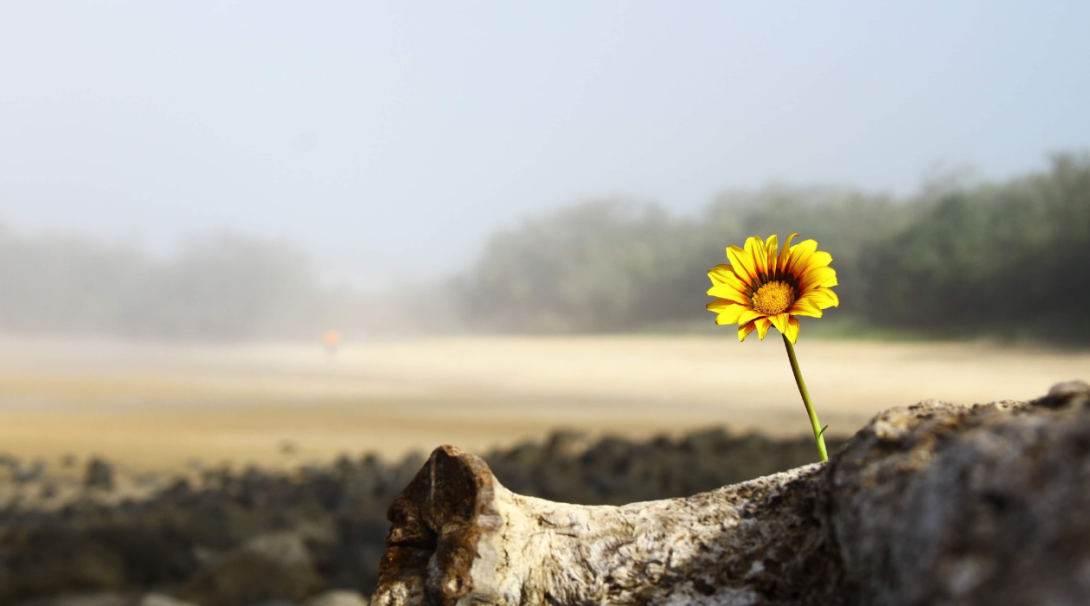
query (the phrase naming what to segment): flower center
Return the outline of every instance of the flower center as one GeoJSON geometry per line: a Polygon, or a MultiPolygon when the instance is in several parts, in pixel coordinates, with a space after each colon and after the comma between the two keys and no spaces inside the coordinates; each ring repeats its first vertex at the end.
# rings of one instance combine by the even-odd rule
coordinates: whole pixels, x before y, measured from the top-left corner
{"type": "Polygon", "coordinates": [[[788,310],[794,302],[795,298],[794,288],[786,282],[776,280],[762,285],[751,297],[752,308],[756,311],[769,316],[777,315],[788,310]]]}

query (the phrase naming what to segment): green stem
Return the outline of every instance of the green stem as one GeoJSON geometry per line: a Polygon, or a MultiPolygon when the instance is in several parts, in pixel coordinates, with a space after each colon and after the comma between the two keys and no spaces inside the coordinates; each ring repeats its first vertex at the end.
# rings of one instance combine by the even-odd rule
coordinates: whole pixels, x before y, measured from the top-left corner
{"type": "Polygon", "coordinates": [[[795,351],[791,342],[784,336],[783,338],[795,379],[811,422],[815,438],[821,461],[826,462],[828,457],[823,435],[824,430],[821,426],[801,372],[795,351]]]}

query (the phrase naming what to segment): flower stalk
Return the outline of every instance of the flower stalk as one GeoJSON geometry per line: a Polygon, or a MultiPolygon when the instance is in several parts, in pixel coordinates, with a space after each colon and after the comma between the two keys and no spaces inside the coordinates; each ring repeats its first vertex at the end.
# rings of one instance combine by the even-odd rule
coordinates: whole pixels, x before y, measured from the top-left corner
{"type": "Polygon", "coordinates": [[[744,248],[729,245],[725,252],[731,264],[720,264],[707,272],[713,286],[706,293],[718,298],[705,307],[717,314],[716,325],[738,324],[738,339],[742,341],[755,330],[762,341],[774,326],[783,336],[795,379],[811,422],[821,462],[829,460],[821,426],[800,370],[793,346],[799,335],[799,316],[822,318],[824,309],[839,306],[839,297],[830,289],[838,284],[836,272],[830,265],[833,257],[827,252],[817,250],[818,243],[811,239],[792,246],[792,241],[799,233],[789,235],[781,249],[775,234],[764,240],[756,236],[747,239],[744,248]]]}
{"type": "Polygon", "coordinates": [[[807,389],[797,358],[793,345],[785,335],[783,338],[794,376],[812,426],[819,455],[822,462],[828,462],[828,457],[823,435],[825,430],[821,425],[807,389]]]}

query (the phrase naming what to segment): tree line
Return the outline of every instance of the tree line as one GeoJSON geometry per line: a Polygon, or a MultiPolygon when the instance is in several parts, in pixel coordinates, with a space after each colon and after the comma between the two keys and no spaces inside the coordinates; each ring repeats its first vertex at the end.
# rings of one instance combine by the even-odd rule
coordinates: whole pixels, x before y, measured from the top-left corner
{"type": "Polygon", "coordinates": [[[655,205],[614,200],[593,201],[526,220],[516,228],[494,235],[475,264],[455,281],[456,298],[465,319],[478,330],[539,333],[586,333],[635,331],[713,321],[705,310],[708,268],[725,261],[724,248],[753,235],[800,233],[831,253],[839,276],[841,306],[827,314],[860,325],[938,335],[1085,342],[1090,333],[1090,155],[1063,154],[1053,157],[1048,170],[999,182],[926,187],[912,197],[900,198],[850,188],[770,186],[757,191],[728,191],[717,195],[697,218],[675,218],[655,205]]]}
{"type": "Polygon", "coordinates": [[[170,341],[312,340],[317,343],[326,329],[339,329],[351,340],[369,336],[420,331],[412,312],[397,295],[369,296],[353,290],[320,284],[308,255],[285,240],[260,238],[224,231],[189,240],[174,257],[159,258],[133,246],[107,244],[94,239],[71,235],[21,236],[0,229],[0,334],[22,335],[85,336],[170,341]]]}
{"type": "Polygon", "coordinates": [[[841,305],[807,328],[889,329],[928,336],[981,336],[1086,343],[1090,335],[1090,155],[1067,154],[1055,156],[1047,170],[1003,181],[972,185],[934,184],[904,199],[845,187],[770,186],[756,191],[722,191],[695,217],[676,217],[653,204],[601,199],[537,216],[491,237],[475,263],[425,298],[417,290],[376,296],[322,285],[307,255],[287,242],[223,232],[191,240],[172,258],[158,258],[137,248],[66,235],[21,237],[0,227],[0,333],[109,336],[140,339],[221,341],[316,338],[331,327],[351,337],[460,330],[543,334],[713,330],[711,313],[705,311],[708,268],[725,261],[724,248],[754,235],[801,233],[833,254],[841,305]]]}

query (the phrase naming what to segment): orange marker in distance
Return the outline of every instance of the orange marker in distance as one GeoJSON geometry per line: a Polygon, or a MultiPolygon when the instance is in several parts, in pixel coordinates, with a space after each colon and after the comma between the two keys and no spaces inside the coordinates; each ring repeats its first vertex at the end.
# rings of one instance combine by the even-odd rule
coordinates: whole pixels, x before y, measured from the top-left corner
{"type": "Polygon", "coordinates": [[[331,329],[326,331],[323,338],[324,345],[329,353],[331,354],[335,353],[341,340],[341,336],[339,332],[331,329]]]}

